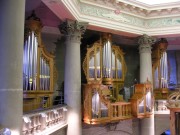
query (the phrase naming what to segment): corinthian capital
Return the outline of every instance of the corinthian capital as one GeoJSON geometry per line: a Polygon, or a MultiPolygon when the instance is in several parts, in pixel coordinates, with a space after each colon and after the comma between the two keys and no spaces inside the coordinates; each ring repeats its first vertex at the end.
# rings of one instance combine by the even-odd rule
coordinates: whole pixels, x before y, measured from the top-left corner
{"type": "Polygon", "coordinates": [[[149,52],[150,54],[151,50],[151,45],[155,43],[156,40],[154,40],[156,39],[145,34],[141,36],[138,41],[139,47],[139,49],[140,53],[147,52],[149,52]]]}
{"type": "Polygon", "coordinates": [[[84,34],[85,31],[88,23],[75,21],[70,20],[66,20],[66,21],[59,25],[59,29],[62,34],[66,35],[72,40],[79,40],[81,39],[81,35],[84,34]]]}

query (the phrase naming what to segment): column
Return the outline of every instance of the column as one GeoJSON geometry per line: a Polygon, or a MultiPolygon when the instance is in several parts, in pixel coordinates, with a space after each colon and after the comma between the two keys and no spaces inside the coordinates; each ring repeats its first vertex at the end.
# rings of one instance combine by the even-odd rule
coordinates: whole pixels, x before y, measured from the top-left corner
{"type": "Polygon", "coordinates": [[[60,29],[61,33],[66,35],[66,42],[65,61],[65,65],[64,84],[64,89],[65,102],[68,106],[68,114],[67,118],[68,126],[67,135],[81,135],[82,133],[82,125],[81,120],[82,122],[81,114],[82,116],[81,107],[81,65],[80,52],[81,36],[85,31],[87,23],[80,23],[76,21],[72,21],[68,20],[67,21],[63,23],[60,25],[60,29]]]}
{"type": "MultiPolygon", "coordinates": [[[[148,80],[147,79],[152,82],[152,67],[151,50],[151,46],[155,41],[152,37],[148,37],[150,36],[144,34],[144,35],[140,37],[138,42],[139,44],[140,61],[140,83],[144,83],[148,80]]],[[[156,134],[154,132],[154,113],[150,118],[146,118],[141,120],[140,123],[141,127],[140,125],[141,132],[140,130],[141,135],[152,135],[156,134]]]]}
{"type": "Polygon", "coordinates": [[[23,105],[22,107],[23,99],[22,89],[23,87],[23,81],[22,76],[23,78],[22,68],[23,56],[24,22],[25,4],[25,0],[1,0],[0,3],[0,125],[3,127],[9,128],[11,130],[11,134],[14,135],[19,135],[21,134],[22,126],[22,111],[23,105]]]}

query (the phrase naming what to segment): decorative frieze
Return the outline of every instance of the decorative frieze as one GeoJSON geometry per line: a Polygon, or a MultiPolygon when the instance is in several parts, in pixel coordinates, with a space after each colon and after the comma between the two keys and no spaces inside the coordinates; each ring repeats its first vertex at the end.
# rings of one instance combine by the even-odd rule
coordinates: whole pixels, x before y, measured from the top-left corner
{"type": "Polygon", "coordinates": [[[172,18],[164,18],[154,19],[146,20],[145,26],[148,28],[156,28],[163,27],[174,26],[178,26],[179,25],[180,27],[180,17],[174,17],[172,18]]]}
{"type": "MultiPolygon", "coordinates": [[[[152,6],[143,4],[136,1],[137,2],[132,1],[132,2],[127,1],[113,0],[89,0],[88,3],[91,2],[92,5],[96,3],[97,5],[101,7],[104,6],[107,8],[111,8],[120,9],[124,12],[126,12],[128,11],[129,13],[134,15],[137,16],[141,15],[143,17],[159,17],[165,15],[169,15],[173,14],[171,13],[179,15],[178,14],[180,9],[179,8],[178,4],[170,6],[169,5],[159,6],[154,7],[152,6]]],[[[87,1],[85,0],[80,0],[81,3],[87,3],[87,1]]]]}
{"type": "Polygon", "coordinates": [[[174,16],[179,14],[180,9],[176,7],[172,8],[162,9],[152,10],[148,10],[143,8],[137,7],[133,5],[122,2],[117,2],[113,1],[109,6],[103,7],[101,6],[105,3],[109,3],[109,0],[91,0],[91,2],[93,2],[97,4],[95,7],[93,4],[88,4],[83,0],[81,0],[80,5],[80,9],[81,13],[92,16],[101,17],[114,20],[116,21],[120,21],[122,23],[127,23],[132,25],[139,26],[146,28],[157,28],[162,27],[175,26],[180,25],[180,17],[175,17],[174,16]],[[168,15],[168,16],[172,13],[173,13],[173,17],[164,17],[168,15]],[[115,13],[116,10],[119,10],[120,13],[118,14],[115,13]],[[147,18],[150,17],[150,19],[147,18]]]}
{"type": "MultiPolygon", "coordinates": [[[[146,33],[150,35],[162,35],[162,29],[164,35],[171,34],[179,33],[180,32],[179,28],[180,28],[179,22],[180,24],[180,17],[179,15],[180,9],[179,7],[180,3],[172,5],[173,6],[168,5],[160,7],[161,6],[157,6],[151,7],[153,6],[142,5],[142,3],[138,3],[134,1],[108,0],[73,0],[75,1],[69,0],[62,0],[58,5],[65,6],[69,9],[71,9],[70,11],[73,16],[79,21],[86,21],[92,26],[100,27],[108,29],[112,29],[114,31],[120,31],[141,35],[144,33],[146,33]]],[[[59,14],[59,10],[58,9],[54,9],[52,4],[47,2],[51,0],[43,0],[44,3],[50,7],[52,7],[51,9],[54,13],[59,14]]],[[[78,40],[81,38],[77,36],[73,37],[72,36],[68,39],[78,40]]]]}
{"type": "Polygon", "coordinates": [[[120,10],[113,10],[102,8],[98,8],[97,6],[93,6],[85,4],[81,3],[83,4],[80,4],[80,9],[82,13],[90,16],[93,16],[101,18],[110,19],[123,23],[127,24],[131,24],[136,26],[140,26],[143,27],[145,22],[143,21],[145,20],[137,17],[122,13],[121,12],[120,10]],[[116,12],[119,11],[118,13],[116,12]]]}

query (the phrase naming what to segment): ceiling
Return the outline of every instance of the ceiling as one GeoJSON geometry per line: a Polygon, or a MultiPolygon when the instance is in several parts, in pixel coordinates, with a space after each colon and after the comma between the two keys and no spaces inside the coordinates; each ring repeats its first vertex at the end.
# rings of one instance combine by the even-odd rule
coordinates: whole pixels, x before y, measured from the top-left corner
{"type": "MultiPolygon", "coordinates": [[[[67,2],[69,0],[26,0],[26,17],[30,15],[33,9],[34,11],[35,9],[36,14],[41,20],[43,24],[43,33],[59,34],[60,36],[60,33],[58,29],[58,25],[63,21],[67,19],[69,19],[81,21],[81,19],[79,19],[79,16],[75,16],[78,14],[76,10],[71,9],[70,10],[68,6],[63,3],[63,1],[67,2]]],[[[88,30],[93,30],[105,32],[109,32],[114,34],[117,36],[114,36],[117,42],[118,38],[120,40],[119,43],[123,42],[124,43],[134,44],[137,37],[141,35],[139,32],[138,34],[125,31],[121,30],[111,29],[111,27],[100,27],[100,26],[89,23],[88,30]]],[[[169,50],[180,49],[180,33],[175,33],[173,34],[159,35],[155,35],[155,37],[159,38],[166,37],[169,43],[170,44],[168,48],[169,50]]],[[[144,4],[150,4],[148,3],[143,3],[146,1],[144,0],[136,0],[137,1],[136,6],[137,4],[137,3],[144,4]]],[[[110,1],[110,2],[117,1],[115,2],[120,1],[122,2],[124,0],[104,0],[104,1],[110,1]]],[[[135,0],[130,0],[126,0],[126,2],[132,2],[132,6],[133,5],[135,0]]],[[[98,1],[102,2],[103,0],[88,0],[86,1],[94,1],[98,2],[98,1]]],[[[141,9],[136,7],[134,9],[141,11],[141,9]]],[[[125,5],[129,8],[132,8],[128,5],[125,5]]],[[[148,12],[143,9],[142,12],[148,12]]],[[[125,13],[125,9],[121,11],[125,13]]],[[[81,14],[80,13],[81,17],[85,17],[81,14]]],[[[143,5],[137,5],[140,7],[143,5]]],[[[151,0],[147,0],[148,2],[151,0]]],[[[70,6],[74,7],[73,5],[70,6]]],[[[153,2],[157,2],[157,0],[156,1],[153,2]]]]}

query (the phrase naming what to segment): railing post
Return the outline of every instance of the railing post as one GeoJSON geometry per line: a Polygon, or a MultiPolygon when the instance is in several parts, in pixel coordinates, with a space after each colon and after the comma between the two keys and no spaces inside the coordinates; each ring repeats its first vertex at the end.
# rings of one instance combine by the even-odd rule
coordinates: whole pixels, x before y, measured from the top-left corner
{"type": "Polygon", "coordinates": [[[47,115],[44,113],[40,113],[41,118],[40,116],[40,122],[41,124],[40,129],[41,131],[45,129],[46,127],[46,121],[47,115]]]}

